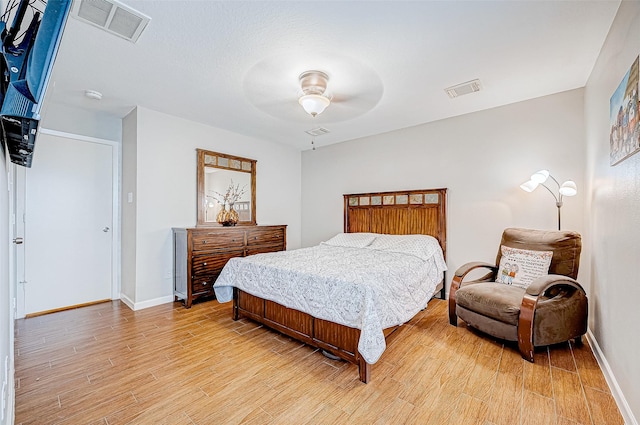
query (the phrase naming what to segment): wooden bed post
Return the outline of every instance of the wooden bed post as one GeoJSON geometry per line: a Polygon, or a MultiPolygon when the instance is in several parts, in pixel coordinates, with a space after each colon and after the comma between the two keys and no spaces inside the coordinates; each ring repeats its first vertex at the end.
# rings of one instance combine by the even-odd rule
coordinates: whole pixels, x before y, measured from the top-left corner
{"type": "Polygon", "coordinates": [[[366,384],[367,383],[369,382],[371,373],[370,372],[371,365],[365,362],[361,355],[359,355],[359,364],[358,362],[359,375],[360,381],[366,384]]]}
{"type": "Polygon", "coordinates": [[[232,319],[236,322],[239,318],[238,304],[239,292],[238,288],[234,287],[233,290],[233,304],[232,319]]]}

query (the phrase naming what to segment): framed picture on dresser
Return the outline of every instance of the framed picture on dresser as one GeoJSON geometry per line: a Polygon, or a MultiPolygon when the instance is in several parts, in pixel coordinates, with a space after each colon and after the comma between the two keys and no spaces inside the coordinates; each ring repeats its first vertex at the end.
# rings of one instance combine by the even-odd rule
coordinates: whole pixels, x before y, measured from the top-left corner
{"type": "Polygon", "coordinates": [[[256,225],[256,160],[197,148],[197,226],[240,225],[256,225]]]}

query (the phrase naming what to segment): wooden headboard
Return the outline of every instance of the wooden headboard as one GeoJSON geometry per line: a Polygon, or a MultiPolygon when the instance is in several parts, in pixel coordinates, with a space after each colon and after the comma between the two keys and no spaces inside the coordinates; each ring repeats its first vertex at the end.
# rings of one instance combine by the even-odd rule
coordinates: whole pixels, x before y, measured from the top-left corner
{"type": "Polygon", "coordinates": [[[349,194],[344,195],[344,233],[361,232],[367,232],[387,234],[426,234],[434,237],[439,241],[446,261],[446,197],[447,189],[427,189],[421,190],[349,194]]]}

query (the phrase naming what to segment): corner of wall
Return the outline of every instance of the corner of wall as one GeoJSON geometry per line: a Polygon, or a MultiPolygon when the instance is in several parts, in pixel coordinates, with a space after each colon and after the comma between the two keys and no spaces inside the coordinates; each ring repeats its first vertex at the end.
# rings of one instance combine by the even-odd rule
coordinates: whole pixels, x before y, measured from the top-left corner
{"type": "Polygon", "coordinates": [[[121,255],[120,259],[121,267],[121,298],[132,310],[136,299],[136,274],[137,208],[137,107],[123,119],[122,128],[122,134],[121,199],[121,255]],[[125,301],[130,300],[131,305],[125,301]]]}

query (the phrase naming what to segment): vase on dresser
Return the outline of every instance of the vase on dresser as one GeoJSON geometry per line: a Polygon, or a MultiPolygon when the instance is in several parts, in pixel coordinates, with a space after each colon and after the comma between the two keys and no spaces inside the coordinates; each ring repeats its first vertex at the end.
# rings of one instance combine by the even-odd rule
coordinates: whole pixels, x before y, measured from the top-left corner
{"type": "Polygon", "coordinates": [[[238,213],[234,208],[234,203],[226,203],[223,207],[219,212],[216,218],[216,221],[223,226],[235,226],[239,219],[238,213]]]}

